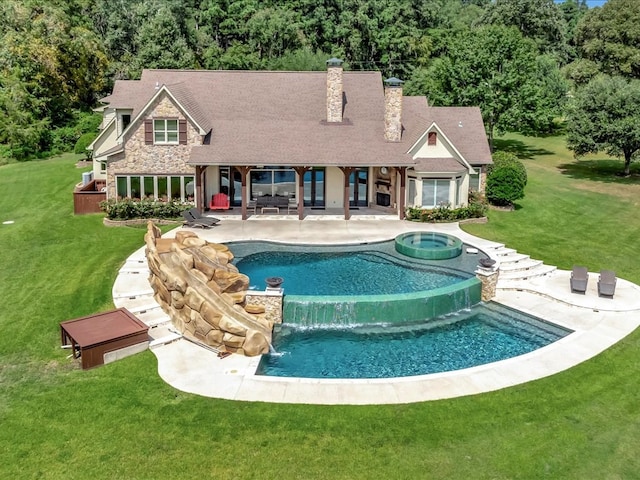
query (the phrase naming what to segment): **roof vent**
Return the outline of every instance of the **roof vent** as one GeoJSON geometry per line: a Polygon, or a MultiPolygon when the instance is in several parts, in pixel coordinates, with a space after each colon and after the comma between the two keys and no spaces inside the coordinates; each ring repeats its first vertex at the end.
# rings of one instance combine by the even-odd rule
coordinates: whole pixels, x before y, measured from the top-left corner
{"type": "Polygon", "coordinates": [[[160,85],[158,81],[156,81],[155,85],[155,89],[157,90],[160,89],[160,85]]]}
{"type": "Polygon", "coordinates": [[[462,121],[459,121],[458,126],[460,128],[464,127],[463,126],[463,125],[462,121]]]}

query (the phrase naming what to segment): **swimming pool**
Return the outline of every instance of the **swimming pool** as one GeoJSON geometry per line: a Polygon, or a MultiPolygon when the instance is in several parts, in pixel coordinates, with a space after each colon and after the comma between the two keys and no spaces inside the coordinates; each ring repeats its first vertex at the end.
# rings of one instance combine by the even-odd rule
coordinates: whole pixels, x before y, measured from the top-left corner
{"type": "Polygon", "coordinates": [[[407,293],[448,286],[473,277],[479,258],[487,258],[484,254],[468,254],[464,252],[456,258],[443,260],[432,260],[408,257],[396,251],[395,240],[380,242],[365,243],[354,245],[306,245],[277,243],[261,241],[231,242],[227,244],[235,256],[234,264],[251,279],[251,289],[265,288],[265,279],[269,277],[281,277],[285,280],[283,286],[287,295],[374,295],[407,293]]]}
{"type": "Polygon", "coordinates": [[[274,332],[274,353],[263,356],[256,372],[257,375],[312,378],[385,378],[421,375],[462,369],[519,356],[548,345],[571,333],[569,330],[490,301],[459,313],[426,321],[395,324],[361,325],[349,328],[304,328],[284,325],[274,332]]]}
{"type": "Polygon", "coordinates": [[[251,279],[251,288],[262,289],[266,278],[279,277],[284,278],[283,318],[285,322],[306,325],[346,325],[363,323],[402,322],[434,317],[467,308],[481,300],[481,283],[473,274],[479,259],[486,255],[463,253],[455,259],[435,260],[408,257],[396,251],[395,244],[393,240],[357,245],[329,245],[319,246],[280,244],[265,242],[236,242],[228,244],[235,256],[234,265],[251,279]]]}

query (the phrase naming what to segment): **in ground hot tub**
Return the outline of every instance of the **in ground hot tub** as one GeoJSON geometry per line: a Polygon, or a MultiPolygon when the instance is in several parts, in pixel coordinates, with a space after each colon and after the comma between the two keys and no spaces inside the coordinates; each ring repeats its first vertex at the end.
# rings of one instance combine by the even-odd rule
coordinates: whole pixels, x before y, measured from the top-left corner
{"type": "Polygon", "coordinates": [[[442,233],[434,232],[410,232],[399,235],[395,239],[395,247],[397,252],[410,257],[429,260],[439,260],[455,258],[461,254],[463,244],[461,240],[456,237],[442,233]]]}

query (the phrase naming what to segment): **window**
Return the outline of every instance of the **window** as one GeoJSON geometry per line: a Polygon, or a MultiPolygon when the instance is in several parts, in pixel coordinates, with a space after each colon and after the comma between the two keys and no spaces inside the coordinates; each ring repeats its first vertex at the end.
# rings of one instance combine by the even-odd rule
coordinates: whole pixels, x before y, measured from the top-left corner
{"type": "Polygon", "coordinates": [[[153,119],[153,136],[155,144],[178,144],[178,119],[153,119]]]}
{"type": "Polygon", "coordinates": [[[100,173],[106,173],[107,169],[107,161],[100,161],[100,173]]]}
{"type": "Polygon", "coordinates": [[[267,166],[263,168],[251,170],[250,175],[250,179],[251,197],[254,198],[265,195],[274,196],[284,196],[291,197],[295,194],[296,188],[296,175],[294,170],[288,167],[272,166],[267,166]]]}
{"type": "Polygon", "coordinates": [[[428,135],[428,145],[431,146],[435,146],[437,143],[437,133],[435,132],[429,132],[428,135]]]}
{"type": "Polygon", "coordinates": [[[450,187],[450,179],[422,179],[422,205],[425,207],[434,207],[442,204],[446,204],[450,203],[449,195],[450,187]]]}
{"type": "Polygon", "coordinates": [[[194,177],[189,175],[153,176],[126,175],[126,176],[116,176],[116,190],[118,198],[129,198],[138,199],[145,198],[166,201],[169,199],[180,202],[189,202],[193,201],[194,189],[194,177]]]}
{"type": "Polygon", "coordinates": [[[470,175],[469,186],[470,190],[473,190],[477,192],[481,190],[481,178],[483,166],[474,166],[475,174],[470,175]]]}
{"type": "Polygon", "coordinates": [[[122,131],[124,131],[131,122],[131,115],[129,114],[123,114],[122,117],[122,131]]]}

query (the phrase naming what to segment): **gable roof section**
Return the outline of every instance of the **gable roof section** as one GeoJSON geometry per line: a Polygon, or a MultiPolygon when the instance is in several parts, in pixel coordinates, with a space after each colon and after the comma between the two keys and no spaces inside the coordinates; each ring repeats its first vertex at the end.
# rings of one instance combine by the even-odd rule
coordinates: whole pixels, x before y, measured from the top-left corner
{"type": "Polygon", "coordinates": [[[480,165],[491,164],[492,160],[480,109],[476,107],[428,107],[429,116],[465,160],[472,165],[480,165]]]}
{"type": "Polygon", "coordinates": [[[114,116],[107,124],[99,133],[97,137],[87,146],[87,150],[94,150],[96,144],[102,142],[104,138],[106,138],[109,134],[115,127],[117,122],[116,118],[114,116]]]}
{"type": "MultiPolygon", "coordinates": [[[[137,119],[160,91],[166,91],[176,103],[202,130],[211,131],[209,144],[192,147],[190,163],[196,165],[281,165],[296,166],[329,165],[370,166],[413,166],[415,162],[407,151],[434,121],[448,137],[453,124],[458,125],[458,117],[428,106],[425,97],[403,97],[403,137],[401,142],[384,141],[384,90],[380,72],[343,72],[343,89],[345,98],[344,121],[338,124],[326,124],[326,72],[222,71],[192,70],[144,70],[140,81],[117,81],[112,94],[102,100],[114,108],[132,108],[132,117],[137,119]]],[[[456,136],[451,142],[463,141],[462,155],[474,164],[490,161],[490,155],[485,158],[472,153],[488,148],[481,117],[473,115],[473,109],[464,109],[453,113],[464,113],[465,135],[456,136]],[[480,121],[480,132],[470,133],[477,125],[477,117],[480,121]],[[481,144],[467,147],[473,140],[478,138],[481,144]]]]}
{"type": "Polygon", "coordinates": [[[470,164],[458,150],[455,145],[444,133],[434,121],[425,131],[423,134],[410,149],[408,153],[414,155],[416,151],[420,149],[424,144],[429,133],[435,130],[440,137],[440,141],[449,146],[455,155],[454,160],[468,169],[472,168],[470,164]]]}
{"type": "Polygon", "coordinates": [[[415,158],[416,162],[414,170],[418,172],[449,173],[461,173],[469,170],[468,168],[453,158],[449,157],[450,158],[415,158]]]}

